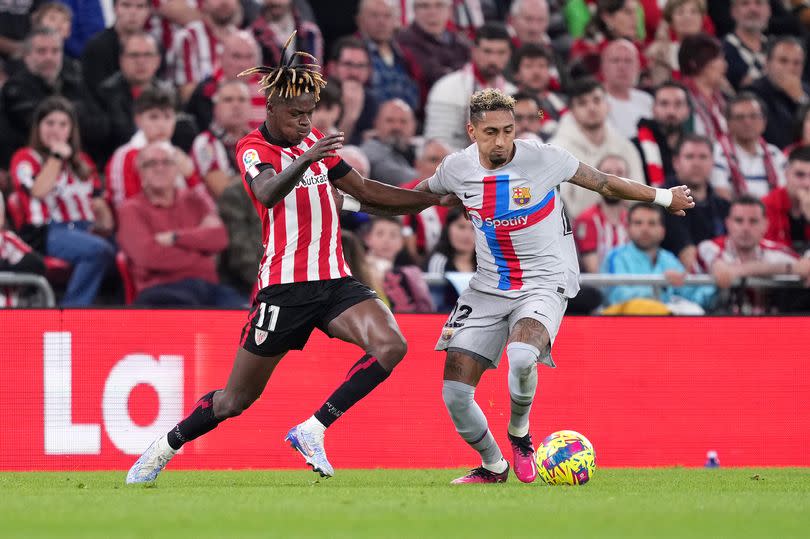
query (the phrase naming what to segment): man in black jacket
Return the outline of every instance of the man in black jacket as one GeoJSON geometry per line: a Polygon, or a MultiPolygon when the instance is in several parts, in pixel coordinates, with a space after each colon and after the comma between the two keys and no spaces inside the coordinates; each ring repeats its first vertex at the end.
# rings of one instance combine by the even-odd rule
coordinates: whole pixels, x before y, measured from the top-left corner
{"type": "MultiPolygon", "coordinates": [[[[63,62],[63,38],[50,28],[36,28],[29,33],[24,42],[23,49],[24,67],[7,80],[0,93],[0,101],[6,125],[2,126],[3,136],[3,152],[11,153],[18,147],[23,145],[30,135],[32,116],[35,109],[45,98],[59,94],[70,101],[76,108],[81,136],[85,150],[95,159],[107,136],[108,126],[106,119],[90,97],[78,70],[72,62],[63,62]]],[[[11,155],[2,155],[4,163],[11,155]]]]}

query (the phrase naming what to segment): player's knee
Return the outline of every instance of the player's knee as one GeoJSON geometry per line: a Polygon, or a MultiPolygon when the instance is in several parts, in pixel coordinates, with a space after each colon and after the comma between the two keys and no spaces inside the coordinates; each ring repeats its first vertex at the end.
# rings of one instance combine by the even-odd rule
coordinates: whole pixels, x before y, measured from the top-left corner
{"type": "Polygon", "coordinates": [[[507,347],[507,356],[509,364],[509,370],[519,375],[524,375],[529,373],[536,368],[536,363],[541,352],[534,346],[529,344],[518,342],[512,342],[507,347]]]}
{"type": "Polygon", "coordinates": [[[215,415],[220,419],[225,419],[238,416],[249,407],[256,399],[251,396],[245,395],[235,395],[225,394],[218,400],[215,415]]]}
{"type": "Polygon", "coordinates": [[[442,394],[443,400],[451,416],[462,413],[470,407],[474,401],[475,387],[461,382],[449,380],[443,381],[442,394]]]}
{"type": "Polygon", "coordinates": [[[390,370],[400,362],[405,356],[407,352],[407,343],[402,335],[398,333],[392,333],[380,342],[372,344],[369,348],[368,352],[378,359],[381,365],[390,370]]]}

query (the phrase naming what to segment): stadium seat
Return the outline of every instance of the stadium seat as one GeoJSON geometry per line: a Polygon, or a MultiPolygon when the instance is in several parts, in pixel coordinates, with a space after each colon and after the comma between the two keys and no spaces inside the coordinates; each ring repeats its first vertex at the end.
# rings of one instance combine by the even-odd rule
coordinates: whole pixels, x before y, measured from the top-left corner
{"type": "Polygon", "coordinates": [[[118,251],[115,259],[118,270],[121,277],[124,291],[124,301],[126,305],[131,305],[135,299],[136,291],[135,284],[132,276],[128,258],[123,251],[118,251]]]}
{"type": "MultiPolygon", "coordinates": [[[[51,282],[57,284],[65,284],[69,278],[72,268],[69,262],[58,258],[48,256],[44,256],[44,261],[46,268],[46,278],[51,282]]],[[[6,208],[10,219],[13,226],[16,231],[20,231],[25,222],[25,212],[19,194],[15,192],[10,194],[6,200],[6,208]]]]}

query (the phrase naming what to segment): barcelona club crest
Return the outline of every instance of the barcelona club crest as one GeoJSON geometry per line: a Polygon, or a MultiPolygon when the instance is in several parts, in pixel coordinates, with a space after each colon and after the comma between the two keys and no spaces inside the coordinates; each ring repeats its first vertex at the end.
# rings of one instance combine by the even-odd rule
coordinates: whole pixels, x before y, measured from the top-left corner
{"type": "Polygon", "coordinates": [[[530,188],[528,187],[516,187],[512,189],[512,199],[514,203],[520,206],[524,206],[529,203],[531,199],[530,188]]]}

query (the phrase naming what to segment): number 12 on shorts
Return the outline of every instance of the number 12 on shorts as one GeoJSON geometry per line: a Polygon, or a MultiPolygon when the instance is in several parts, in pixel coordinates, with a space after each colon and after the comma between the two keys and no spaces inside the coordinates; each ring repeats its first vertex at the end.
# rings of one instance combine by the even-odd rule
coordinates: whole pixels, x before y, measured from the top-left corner
{"type": "Polygon", "coordinates": [[[266,317],[268,318],[267,329],[269,331],[274,331],[277,323],[280,307],[275,305],[267,305],[266,303],[262,302],[259,307],[259,317],[255,327],[262,328],[266,317]]]}

